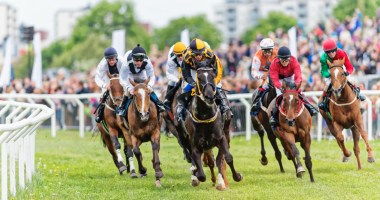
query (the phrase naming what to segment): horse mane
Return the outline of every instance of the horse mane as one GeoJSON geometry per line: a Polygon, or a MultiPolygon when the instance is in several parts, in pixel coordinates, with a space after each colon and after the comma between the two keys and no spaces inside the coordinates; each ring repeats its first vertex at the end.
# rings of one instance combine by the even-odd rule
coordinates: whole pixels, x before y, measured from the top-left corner
{"type": "Polygon", "coordinates": [[[343,66],[345,62],[345,58],[341,58],[343,59],[339,59],[333,60],[332,64],[328,59],[327,61],[327,65],[328,63],[329,68],[337,67],[341,67],[343,66]]]}

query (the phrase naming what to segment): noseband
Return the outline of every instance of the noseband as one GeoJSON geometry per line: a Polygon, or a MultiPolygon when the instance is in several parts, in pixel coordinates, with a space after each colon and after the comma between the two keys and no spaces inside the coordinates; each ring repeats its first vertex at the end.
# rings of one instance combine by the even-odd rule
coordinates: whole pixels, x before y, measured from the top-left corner
{"type": "MultiPolygon", "coordinates": [[[[338,93],[342,91],[344,89],[347,82],[347,78],[345,82],[344,80],[344,83],[341,83],[341,86],[337,89],[335,90],[332,86],[332,89],[333,91],[338,93]]],[[[344,72],[344,68],[341,66],[333,66],[329,68],[331,69],[336,68],[338,67],[342,69],[344,72]]],[[[336,81],[340,81],[335,79],[334,78],[334,82],[336,81]]],[[[331,72],[330,75],[331,76],[331,72]]],[[[331,77],[329,78],[331,79],[331,77]]]]}

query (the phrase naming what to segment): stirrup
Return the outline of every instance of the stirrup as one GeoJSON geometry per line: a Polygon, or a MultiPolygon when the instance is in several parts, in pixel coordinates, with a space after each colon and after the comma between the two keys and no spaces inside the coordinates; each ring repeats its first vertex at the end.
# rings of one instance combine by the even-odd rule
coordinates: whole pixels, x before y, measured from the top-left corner
{"type": "Polygon", "coordinates": [[[272,115],[269,121],[269,124],[273,127],[275,127],[277,124],[277,122],[273,115],[272,115]]]}

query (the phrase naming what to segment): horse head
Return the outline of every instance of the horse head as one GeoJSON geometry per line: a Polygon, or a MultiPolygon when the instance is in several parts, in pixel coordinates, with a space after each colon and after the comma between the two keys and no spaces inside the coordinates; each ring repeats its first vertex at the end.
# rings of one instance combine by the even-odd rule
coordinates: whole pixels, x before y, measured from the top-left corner
{"type": "Polygon", "coordinates": [[[137,83],[130,79],[129,78],[130,83],[134,86],[134,104],[139,114],[140,119],[144,122],[148,121],[150,113],[150,95],[151,91],[148,87],[148,84],[150,80],[150,78],[148,78],[148,79],[141,83],[137,83]]]}
{"type": "Polygon", "coordinates": [[[341,93],[345,86],[347,82],[347,77],[348,75],[346,71],[345,73],[344,64],[345,60],[344,58],[340,60],[334,60],[332,64],[328,59],[327,61],[328,67],[329,65],[330,79],[331,77],[332,90],[334,94],[335,97],[339,98],[341,94],[341,93]]]}
{"type": "Polygon", "coordinates": [[[199,95],[201,99],[209,105],[211,105],[214,103],[216,91],[215,78],[216,76],[213,68],[207,67],[202,67],[197,69],[196,74],[196,90],[199,95]]]}
{"type": "Polygon", "coordinates": [[[118,106],[121,104],[123,97],[123,95],[124,91],[122,86],[119,81],[119,76],[118,74],[114,74],[112,75],[108,73],[109,74],[107,74],[110,80],[110,89],[109,93],[113,106],[117,107],[118,106]]]}
{"type": "Polygon", "coordinates": [[[283,95],[282,103],[281,104],[281,108],[280,108],[285,115],[286,120],[289,126],[294,126],[295,122],[295,119],[300,110],[301,106],[301,102],[298,95],[298,90],[301,84],[297,85],[293,82],[289,82],[284,80],[282,84],[282,88],[284,92],[283,95]]]}

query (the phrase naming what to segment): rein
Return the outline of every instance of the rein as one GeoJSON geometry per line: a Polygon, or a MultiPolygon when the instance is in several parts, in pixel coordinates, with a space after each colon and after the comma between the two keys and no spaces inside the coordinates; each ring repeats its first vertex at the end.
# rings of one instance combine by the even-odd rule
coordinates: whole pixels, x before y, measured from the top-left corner
{"type": "MultiPolygon", "coordinates": [[[[110,91],[109,96],[113,105],[117,107],[118,106],[120,106],[115,103],[118,99],[119,100],[121,101],[123,97],[119,96],[120,97],[113,97],[112,91],[111,93],[110,91]]],[[[109,109],[113,111],[115,111],[114,107],[113,109],[108,103],[104,105],[109,109]]],[[[114,77],[110,78],[110,81],[115,80],[119,80],[119,77],[114,77]]],[[[109,102],[108,100],[107,102],[109,102]]]]}
{"type": "Polygon", "coordinates": [[[208,119],[203,120],[199,119],[195,116],[195,111],[193,106],[192,111],[191,115],[190,115],[193,121],[197,123],[211,123],[215,121],[217,117],[219,112],[220,112],[220,109],[217,109],[217,111],[214,116],[208,119]]]}

